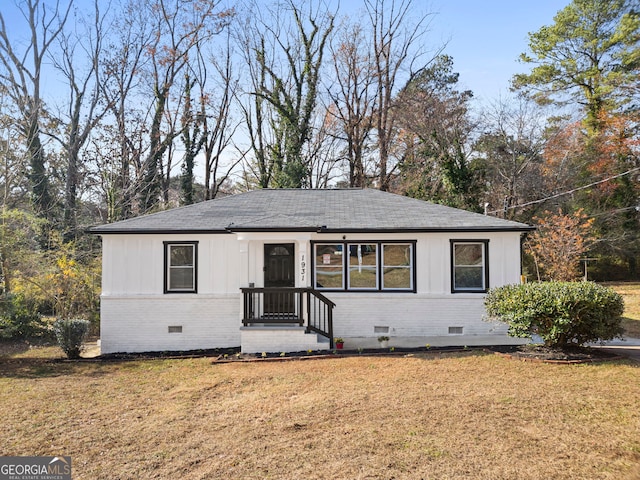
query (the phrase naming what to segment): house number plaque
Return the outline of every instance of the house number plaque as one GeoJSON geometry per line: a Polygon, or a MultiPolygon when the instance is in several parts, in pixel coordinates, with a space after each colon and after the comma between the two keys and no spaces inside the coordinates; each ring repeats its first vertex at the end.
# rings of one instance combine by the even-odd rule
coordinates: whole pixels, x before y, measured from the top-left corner
{"type": "Polygon", "coordinates": [[[305,253],[301,253],[300,258],[300,277],[301,285],[306,285],[306,255],[305,253]]]}

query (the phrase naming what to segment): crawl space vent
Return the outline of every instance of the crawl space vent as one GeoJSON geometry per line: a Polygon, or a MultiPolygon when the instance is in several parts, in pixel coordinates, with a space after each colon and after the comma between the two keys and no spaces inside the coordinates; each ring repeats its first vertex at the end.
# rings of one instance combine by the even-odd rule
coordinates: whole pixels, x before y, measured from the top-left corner
{"type": "Polygon", "coordinates": [[[456,327],[450,326],[448,329],[448,333],[451,334],[463,334],[463,327],[456,327]]]}
{"type": "Polygon", "coordinates": [[[182,326],[169,326],[168,329],[168,333],[182,333],[182,326]]]}
{"type": "Polygon", "coordinates": [[[389,327],[387,326],[374,326],[374,333],[389,333],[389,327]]]}

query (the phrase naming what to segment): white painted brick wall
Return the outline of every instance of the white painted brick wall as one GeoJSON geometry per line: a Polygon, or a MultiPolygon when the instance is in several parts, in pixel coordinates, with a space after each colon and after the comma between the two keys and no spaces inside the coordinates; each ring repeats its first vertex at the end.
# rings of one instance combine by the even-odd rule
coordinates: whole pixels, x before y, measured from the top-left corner
{"type": "Polygon", "coordinates": [[[101,301],[101,353],[159,351],[175,351],[240,346],[240,318],[241,294],[228,296],[188,295],[141,296],[116,297],[102,296],[101,301]],[[182,333],[168,333],[168,326],[182,326],[182,333]]]}
{"type": "MultiPolygon", "coordinates": [[[[328,348],[328,344],[318,344],[315,336],[292,330],[287,331],[254,329],[249,333],[241,332],[241,296],[192,295],[102,296],[101,348],[103,353],[189,350],[242,346],[244,352],[273,352],[328,348]],[[182,326],[182,333],[168,333],[168,326],[182,326]]],[[[374,327],[389,327],[388,336],[396,339],[394,346],[420,346],[427,342],[436,345],[474,344],[474,337],[495,337],[480,343],[509,343],[506,325],[484,321],[483,295],[440,295],[394,294],[389,295],[336,293],[327,295],[338,305],[334,311],[334,336],[345,338],[350,347],[377,347],[377,337],[382,334],[374,331],[374,327]],[[449,334],[449,327],[463,327],[463,336],[449,334]]]]}
{"type": "Polygon", "coordinates": [[[282,327],[272,328],[250,327],[243,327],[241,333],[242,353],[249,353],[272,352],[288,352],[314,350],[312,351],[329,349],[330,342],[318,342],[318,334],[310,333],[305,333],[304,328],[286,328],[282,327]]]}
{"type": "Polygon", "coordinates": [[[369,337],[376,338],[381,334],[374,331],[375,326],[389,327],[389,336],[403,337],[448,336],[449,327],[463,327],[464,335],[506,335],[507,325],[484,321],[485,312],[483,302],[485,298],[481,295],[444,295],[440,296],[407,294],[372,295],[368,294],[341,294],[326,295],[337,304],[334,314],[334,335],[342,337],[369,337]]]}

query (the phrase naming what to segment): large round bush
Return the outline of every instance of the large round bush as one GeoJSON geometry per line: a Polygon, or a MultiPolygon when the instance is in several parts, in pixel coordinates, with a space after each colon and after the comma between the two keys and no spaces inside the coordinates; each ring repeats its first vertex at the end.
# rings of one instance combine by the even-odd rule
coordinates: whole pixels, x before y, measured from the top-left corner
{"type": "Polygon", "coordinates": [[[539,335],[548,346],[560,348],[616,338],[622,336],[621,316],[624,309],[624,303],[622,297],[612,289],[590,282],[543,282],[518,285],[510,285],[491,289],[486,296],[485,305],[488,315],[492,318],[505,322],[509,325],[509,336],[529,338],[535,334],[539,335]]]}

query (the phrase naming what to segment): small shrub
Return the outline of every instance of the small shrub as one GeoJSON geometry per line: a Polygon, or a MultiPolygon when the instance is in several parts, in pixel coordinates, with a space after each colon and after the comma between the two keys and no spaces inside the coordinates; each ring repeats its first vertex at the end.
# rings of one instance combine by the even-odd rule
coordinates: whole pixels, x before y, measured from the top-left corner
{"type": "Polygon", "coordinates": [[[59,345],[69,359],[75,359],[79,358],[83,347],[83,343],[89,330],[90,322],[82,319],[58,319],[54,324],[54,332],[59,345]]]}
{"type": "Polygon", "coordinates": [[[528,338],[535,334],[539,335],[548,346],[558,348],[611,339],[622,336],[623,331],[620,320],[625,306],[622,297],[612,289],[589,282],[544,282],[519,285],[511,285],[491,289],[485,299],[485,306],[489,316],[509,324],[509,336],[528,338]]]}

